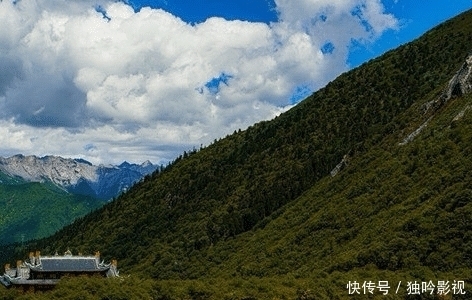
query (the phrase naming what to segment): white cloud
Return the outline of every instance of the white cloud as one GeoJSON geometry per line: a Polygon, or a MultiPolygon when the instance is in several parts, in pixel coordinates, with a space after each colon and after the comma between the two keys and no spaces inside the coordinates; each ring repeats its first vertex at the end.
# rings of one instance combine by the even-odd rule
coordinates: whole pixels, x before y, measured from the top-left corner
{"type": "Polygon", "coordinates": [[[19,152],[39,155],[52,154],[83,157],[95,162],[139,161],[149,159],[158,162],[170,159],[194,145],[207,144],[214,139],[264,119],[270,119],[289,107],[292,94],[298,90],[315,90],[348,68],[346,61],[351,41],[370,42],[387,30],[398,25],[393,15],[385,14],[380,0],[275,0],[280,21],[269,24],[211,18],[193,26],[162,10],[145,8],[136,13],[127,5],[120,2],[107,2],[48,0],[0,2],[0,20],[6,20],[0,27],[0,113],[1,123],[0,154],[9,155],[19,152]],[[329,42],[329,53],[321,50],[329,42]],[[224,82],[218,80],[223,73],[226,77],[224,82]],[[217,88],[209,88],[212,79],[217,88]],[[99,4],[103,12],[94,9],[99,4]]]}

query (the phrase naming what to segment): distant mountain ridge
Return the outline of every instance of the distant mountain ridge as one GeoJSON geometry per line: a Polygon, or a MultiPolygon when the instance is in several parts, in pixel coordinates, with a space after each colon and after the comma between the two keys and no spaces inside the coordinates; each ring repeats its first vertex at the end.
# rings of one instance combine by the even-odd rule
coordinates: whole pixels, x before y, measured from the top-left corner
{"type": "Polygon", "coordinates": [[[38,157],[33,155],[29,156],[19,154],[6,158],[0,157],[0,171],[11,177],[18,177],[28,182],[41,182],[50,181],[55,185],[72,193],[81,195],[90,196],[104,200],[108,200],[125,191],[135,183],[145,176],[155,171],[157,166],[148,161],[140,165],[124,162],[118,166],[110,165],[101,165],[97,166],[83,159],[79,159],[65,158],[57,156],[50,156],[38,157]]]}

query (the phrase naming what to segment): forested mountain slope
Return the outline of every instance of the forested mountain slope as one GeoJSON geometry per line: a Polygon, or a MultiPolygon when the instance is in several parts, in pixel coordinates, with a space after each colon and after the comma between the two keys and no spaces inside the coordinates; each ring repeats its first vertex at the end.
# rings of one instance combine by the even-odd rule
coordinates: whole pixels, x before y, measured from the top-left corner
{"type": "MultiPolygon", "coordinates": [[[[447,90],[449,82],[464,63],[472,47],[472,10],[437,27],[418,39],[342,75],[286,113],[269,122],[262,122],[218,141],[206,148],[182,155],[162,173],[156,173],[111,203],[72,224],[48,239],[27,246],[48,253],[67,248],[89,254],[98,249],[106,256],[118,258],[122,272],[163,280],[172,280],[172,286],[185,286],[187,295],[218,299],[239,299],[247,297],[272,299],[279,294],[292,299],[347,298],[346,283],[353,280],[423,280],[464,280],[470,285],[472,261],[472,241],[470,234],[472,215],[471,196],[472,97],[455,92],[447,102],[439,101],[447,90]],[[347,164],[334,178],[329,173],[344,157],[347,164]],[[420,133],[406,143],[405,138],[428,121],[420,133]]],[[[156,295],[167,295],[164,299],[181,297],[178,290],[173,290],[167,285],[154,286],[156,295]]]]}
{"type": "Polygon", "coordinates": [[[71,194],[64,190],[49,182],[28,182],[20,178],[8,176],[0,171],[0,247],[9,243],[18,242],[47,237],[66,225],[70,224],[73,220],[95,210],[104,204],[104,202],[89,196],[71,194]]]}

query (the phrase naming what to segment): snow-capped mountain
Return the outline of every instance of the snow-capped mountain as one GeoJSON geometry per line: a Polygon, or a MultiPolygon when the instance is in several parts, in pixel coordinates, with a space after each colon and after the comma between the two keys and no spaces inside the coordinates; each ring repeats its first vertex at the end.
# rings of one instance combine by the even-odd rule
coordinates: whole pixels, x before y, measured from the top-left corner
{"type": "Polygon", "coordinates": [[[117,166],[96,166],[86,160],[65,158],[54,156],[48,156],[42,157],[32,156],[16,155],[8,158],[4,158],[0,157],[0,171],[12,177],[19,177],[27,181],[34,182],[40,182],[49,181],[60,187],[65,189],[72,193],[92,196],[106,200],[111,199],[127,189],[146,175],[155,171],[157,167],[148,161],[140,165],[125,162],[117,166]]]}

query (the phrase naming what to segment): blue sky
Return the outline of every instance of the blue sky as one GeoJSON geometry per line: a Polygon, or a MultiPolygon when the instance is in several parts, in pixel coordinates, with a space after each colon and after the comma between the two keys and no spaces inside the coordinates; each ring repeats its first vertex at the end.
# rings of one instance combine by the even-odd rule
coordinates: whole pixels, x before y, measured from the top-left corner
{"type": "Polygon", "coordinates": [[[210,17],[219,16],[229,20],[244,20],[256,22],[272,22],[277,20],[277,13],[275,8],[275,4],[273,0],[240,0],[236,1],[200,0],[191,1],[181,0],[146,0],[142,1],[136,0],[124,1],[128,3],[137,11],[142,7],[147,6],[154,8],[160,8],[169,12],[179,17],[186,22],[193,23],[199,23],[204,21],[210,17]]]}
{"type": "Polygon", "coordinates": [[[472,8],[472,1],[468,0],[439,1],[411,0],[384,0],[383,2],[387,12],[393,13],[400,22],[400,29],[385,32],[383,36],[370,46],[355,48],[349,58],[349,61],[352,66],[357,66],[364,62],[400,45],[413,40],[417,38],[430,29],[462,12],[472,8]]]}
{"type": "Polygon", "coordinates": [[[193,0],[122,0],[48,0],[20,1],[0,0],[0,151],[0,156],[9,156],[21,153],[27,155],[55,155],[85,159],[95,163],[143,162],[166,163],[185,151],[207,145],[214,140],[263,120],[268,120],[288,110],[302,99],[353,67],[418,37],[427,30],[472,6],[470,0],[438,0],[434,1],[412,0],[193,0]]]}

